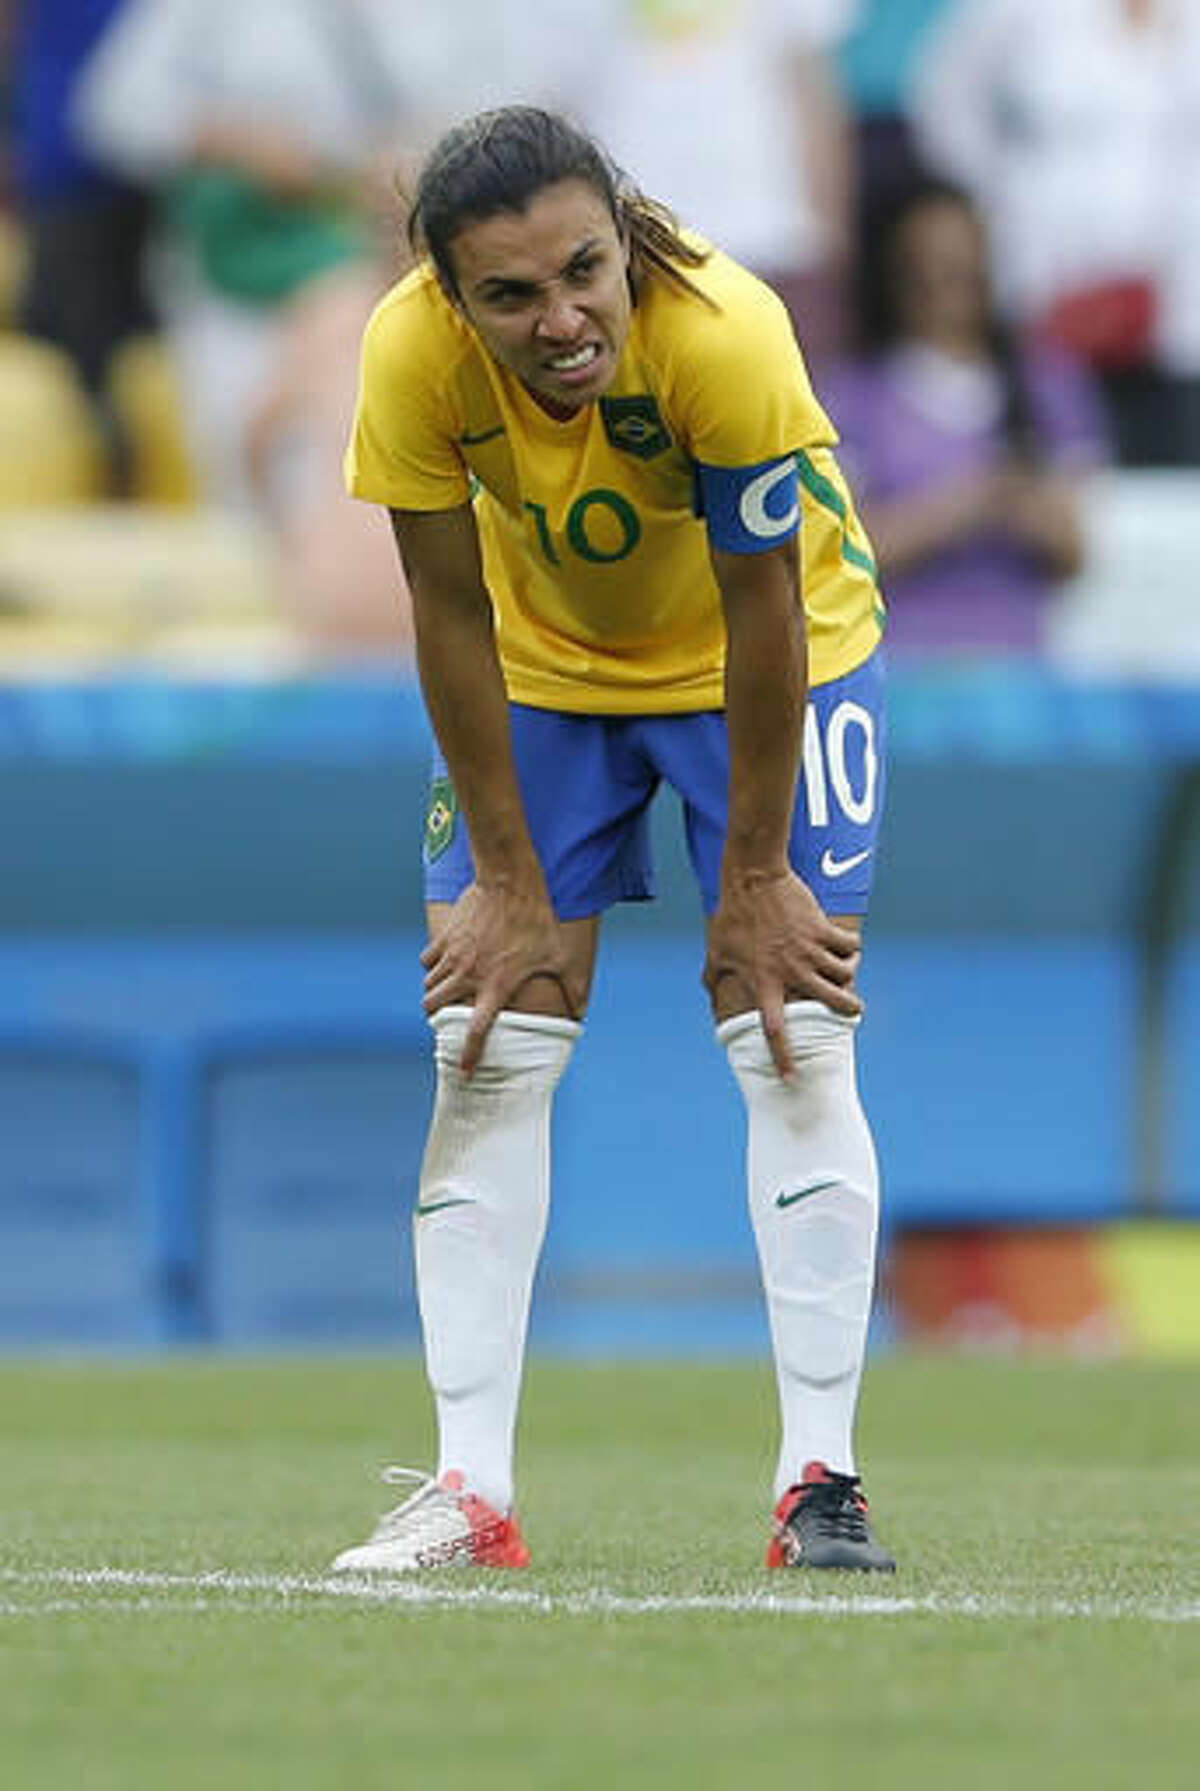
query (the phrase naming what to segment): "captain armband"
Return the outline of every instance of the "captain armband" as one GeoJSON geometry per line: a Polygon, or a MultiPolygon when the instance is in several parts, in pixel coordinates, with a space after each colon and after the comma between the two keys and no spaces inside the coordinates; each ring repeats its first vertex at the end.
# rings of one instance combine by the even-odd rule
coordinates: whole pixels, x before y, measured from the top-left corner
{"type": "Polygon", "coordinates": [[[796,456],[789,454],[750,467],[726,468],[697,463],[697,512],[705,521],[711,543],[718,550],[738,554],[752,554],[764,551],[796,535],[802,516],[796,456]]]}

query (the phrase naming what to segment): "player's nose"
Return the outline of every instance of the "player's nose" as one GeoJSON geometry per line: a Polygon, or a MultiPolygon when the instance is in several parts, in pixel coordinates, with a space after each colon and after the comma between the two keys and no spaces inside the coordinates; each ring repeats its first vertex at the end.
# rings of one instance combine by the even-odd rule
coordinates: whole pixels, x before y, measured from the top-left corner
{"type": "Polygon", "coordinates": [[[539,309],[535,326],[538,335],[548,341],[564,343],[572,341],[578,334],[584,322],[584,313],[564,292],[551,292],[546,294],[539,309]]]}

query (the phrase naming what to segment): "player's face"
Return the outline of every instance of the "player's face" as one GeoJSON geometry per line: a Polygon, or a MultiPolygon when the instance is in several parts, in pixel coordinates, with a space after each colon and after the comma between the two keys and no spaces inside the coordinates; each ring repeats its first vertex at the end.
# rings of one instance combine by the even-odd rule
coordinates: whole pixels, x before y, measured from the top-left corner
{"type": "Polygon", "coordinates": [[[503,212],[465,226],[449,244],[462,309],[493,357],[516,375],[551,414],[567,417],[600,396],[612,382],[629,329],[631,310],[627,251],[604,197],[584,181],[572,179],[542,189],[522,212],[503,212]]]}
{"type": "Polygon", "coordinates": [[[917,207],[903,223],[896,239],[893,272],[897,307],[904,333],[933,341],[971,345],[985,332],[990,308],[986,247],[981,227],[972,211],[957,201],[938,199],[917,207]]]}

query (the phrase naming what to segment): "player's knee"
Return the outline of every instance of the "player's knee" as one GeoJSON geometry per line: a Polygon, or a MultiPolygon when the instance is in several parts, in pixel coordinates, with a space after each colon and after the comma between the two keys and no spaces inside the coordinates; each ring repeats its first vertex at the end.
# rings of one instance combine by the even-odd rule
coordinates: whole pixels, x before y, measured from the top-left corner
{"type": "Polygon", "coordinates": [[[461,1058],[473,1015],[471,1007],[453,1006],[432,1015],[437,1081],[434,1109],[422,1161],[418,1210],[427,1225],[436,1212],[450,1227],[473,1211],[478,1224],[491,1212],[502,1213],[529,1197],[542,1202],[547,1181],[550,1115],[554,1091],[582,1028],[571,1020],[501,1012],[487,1036],[481,1061],[469,1077],[461,1070],[461,1058]]]}
{"type": "Polygon", "coordinates": [[[565,1068],[575,1042],[582,1030],[581,1024],[570,1017],[505,1009],[497,1016],[487,1036],[479,1066],[469,1079],[458,1070],[475,1009],[451,1004],[430,1016],[439,1083],[468,1090],[517,1085],[527,1088],[539,1087],[551,1092],[565,1068]]]}
{"type": "MultiPolygon", "coordinates": [[[[859,1018],[839,1014],[818,1001],[804,1000],[786,1003],[785,1025],[788,1042],[798,1069],[812,1074],[823,1069],[834,1076],[853,1075],[854,1040],[859,1018]]],[[[739,1079],[767,1073],[775,1083],[779,1081],[758,1010],[752,1007],[718,1020],[717,1034],[739,1079]]]]}

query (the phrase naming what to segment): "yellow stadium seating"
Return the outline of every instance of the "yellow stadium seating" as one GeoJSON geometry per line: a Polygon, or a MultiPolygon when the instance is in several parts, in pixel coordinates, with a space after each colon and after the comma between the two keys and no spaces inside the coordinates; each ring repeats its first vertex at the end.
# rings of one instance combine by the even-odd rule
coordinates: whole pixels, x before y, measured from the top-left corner
{"type": "Polygon", "coordinates": [[[104,490],[105,474],[103,443],[69,361],[58,349],[14,334],[0,335],[0,491],[0,510],[96,501],[104,490]]]}
{"type": "Polygon", "coordinates": [[[197,479],[186,441],[178,383],[167,346],[154,336],[142,336],[127,341],[115,355],[108,388],[117,417],[125,429],[131,449],[131,496],[140,502],[184,508],[194,505],[198,498],[197,479]]]}
{"type": "Polygon", "coordinates": [[[0,511],[0,679],[93,669],[131,660],[204,673],[284,669],[307,654],[279,609],[276,549],[268,534],[253,525],[215,511],[122,503],[0,511]]]}
{"type": "Polygon", "coordinates": [[[12,216],[0,213],[0,329],[6,330],[15,327],[18,299],[25,281],[28,258],[25,239],[19,224],[12,216]]]}

